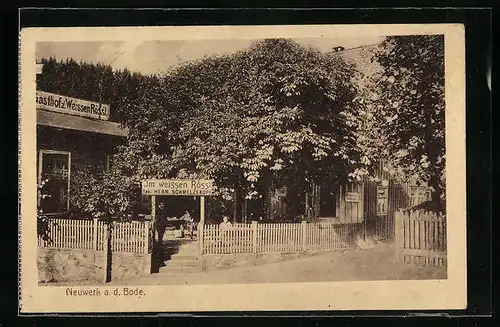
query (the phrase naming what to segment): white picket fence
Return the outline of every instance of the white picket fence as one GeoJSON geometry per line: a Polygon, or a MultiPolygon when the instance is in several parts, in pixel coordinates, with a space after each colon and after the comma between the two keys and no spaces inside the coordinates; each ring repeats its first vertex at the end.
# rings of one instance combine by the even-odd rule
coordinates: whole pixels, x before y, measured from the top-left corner
{"type": "Polygon", "coordinates": [[[360,224],[316,223],[269,223],[259,224],[254,222],[250,224],[233,224],[229,226],[213,225],[199,225],[199,238],[198,238],[201,254],[233,254],[256,253],[313,251],[323,251],[356,247],[356,234],[360,228],[360,224]]]}
{"type": "MultiPolygon", "coordinates": [[[[108,226],[103,222],[96,219],[92,220],[62,219],[49,219],[49,225],[48,240],[43,240],[40,236],[38,239],[38,246],[45,247],[67,249],[86,249],[99,251],[103,251],[106,243],[106,235],[108,226]]],[[[111,251],[118,252],[143,253],[149,253],[151,246],[151,224],[147,221],[138,222],[114,222],[111,226],[111,251]]]]}

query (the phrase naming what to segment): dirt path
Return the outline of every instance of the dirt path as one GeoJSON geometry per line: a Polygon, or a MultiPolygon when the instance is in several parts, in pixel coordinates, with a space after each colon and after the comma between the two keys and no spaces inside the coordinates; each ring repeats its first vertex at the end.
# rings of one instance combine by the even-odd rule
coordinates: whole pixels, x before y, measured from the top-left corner
{"type": "Polygon", "coordinates": [[[401,265],[394,262],[394,254],[392,246],[379,245],[375,248],[364,250],[359,249],[342,252],[330,252],[310,257],[254,267],[238,268],[181,275],[153,274],[140,279],[110,283],[120,285],[144,285],[193,284],[266,283],[286,282],[337,281],[391,280],[404,279],[439,279],[446,278],[446,272],[445,268],[417,267],[410,265],[401,265]]]}

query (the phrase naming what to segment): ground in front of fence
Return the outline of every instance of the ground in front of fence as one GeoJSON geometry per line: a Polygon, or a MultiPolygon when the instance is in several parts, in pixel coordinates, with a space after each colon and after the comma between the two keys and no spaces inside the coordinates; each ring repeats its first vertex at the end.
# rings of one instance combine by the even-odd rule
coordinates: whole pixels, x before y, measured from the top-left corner
{"type": "Polygon", "coordinates": [[[347,281],[390,280],[446,279],[446,269],[442,267],[420,267],[409,264],[399,264],[395,262],[394,247],[388,245],[380,244],[372,249],[354,249],[341,252],[329,252],[299,259],[252,267],[245,267],[181,275],[169,275],[155,274],[139,279],[114,283],[121,285],[125,283],[129,285],[218,284],[245,283],[265,283],[302,282],[347,281]]]}

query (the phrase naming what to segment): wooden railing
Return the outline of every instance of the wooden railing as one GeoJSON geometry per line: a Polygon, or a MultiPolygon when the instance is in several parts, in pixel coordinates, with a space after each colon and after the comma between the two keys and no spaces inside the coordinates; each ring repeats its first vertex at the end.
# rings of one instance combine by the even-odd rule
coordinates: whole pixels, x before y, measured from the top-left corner
{"type": "Polygon", "coordinates": [[[204,254],[233,254],[283,252],[322,251],[356,247],[356,234],[360,228],[361,224],[305,223],[269,223],[259,224],[253,221],[252,224],[233,224],[228,226],[216,225],[200,225],[198,229],[200,252],[204,254]]]}
{"type": "Polygon", "coordinates": [[[409,212],[405,211],[398,211],[395,216],[396,220],[395,235],[396,233],[396,251],[398,261],[402,263],[412,263],[421,265],[440,266],[447,266],[447,242],[446,221],[445,217],[434,213],[418,211],[409,212]]]}
{"type": "MultiPolygon", "coordinates": [[[[49,239],[45,240],[40,237],[38,239],[38,246],[67,249],[89,249],[99,251],[104,251],[107,239],[107,224],[96,219],[92,220],[62,219],[49,219],[49,229],[48,233],[49,239]]],[[[146,220],[141,222],[115,222],[111,224],[111,251],[118,252],[143,253],[149,253],[151,249],[151,224],[146,220]]]]}

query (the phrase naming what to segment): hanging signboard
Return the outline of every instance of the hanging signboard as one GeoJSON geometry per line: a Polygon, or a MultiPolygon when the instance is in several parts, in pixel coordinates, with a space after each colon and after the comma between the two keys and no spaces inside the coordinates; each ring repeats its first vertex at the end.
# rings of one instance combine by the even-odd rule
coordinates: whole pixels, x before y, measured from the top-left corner
{"type": "Polygon", "coordinates": [[[65,96],[41,91],[36,91],[36,108],[61,113],[86,117],[104,120],[109,120],[110,109],[109,105],[65,96]]]}
{"type": "Polygon", "coordinates": [[[345,197],[345,201],[348,202],[359,202],[359,193],[357,192],[346,192],[345,197]]]}
{"type": "Polygon", "coordinates": [[[387,198],[388,196],[388,187],[384,186],[377,186],[377,198],[387,198]]]}
{"type": "Polygon", "coordinates": [[[287,193],[287,189],[286,187],[282,187],[284,188],[276,189],[275,193],[277,197],[285,197],[287,193]]]}
{"type": "Polygon", "coordinates": [[[208,196],[213,194],[213,180],[169,179],[153,179],[142,181],[142,194],[147,195],[181,196],[208,196]]]}

